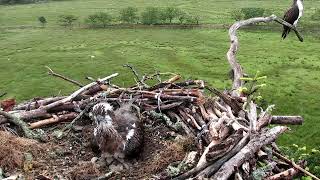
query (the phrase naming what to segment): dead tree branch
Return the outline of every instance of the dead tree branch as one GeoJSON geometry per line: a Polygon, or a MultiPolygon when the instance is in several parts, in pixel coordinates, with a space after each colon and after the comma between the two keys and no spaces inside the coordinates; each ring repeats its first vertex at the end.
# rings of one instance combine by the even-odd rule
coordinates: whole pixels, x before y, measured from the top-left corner
{"type": "Polygon", "coordinates": [[[74,84],[80,87],[83,87],[83,85],[79,82],[75,80],[69,78],[65,76],[55,72],[49,67],[48,66],[44,66],[48,69],[48,74],[62,79],[74,84]]]}
{"type": "Polygon", "coordinates": [[[239,21],[235,23],[230,27],[229,32],[230,42],[231,42],[229,50],[227,53],[227,58],[230,65],[233,71],[233,80],[232,91],[233,89],[232,95],[235,96],[240,96],[240,93],[237,91],[239,87],[243,86],[243,82],[241,79],[243,76],[243,70],[241,66],[238,62],[236,56],[236,54],[239,48],[239,41],[237,35],[237,31],[240,27],[262,22],[267,23],[273,21],[275,21],[279,23],[287,26],[293,29],[296,33],[299,39],[303,41],[302,37],[298,31],[293,26],[288,23],[284,22],[278,18],[274,15],[272,15],[268,17],[258,17],[245,20],[239,21]]]}
{"type": "Polygon", "coordinates": [[[300,116],[272,116],[271,123],[272,124],[279,124],[296,125],[302,125],[303,121],[304,121],[302,117],[300,116]]]}

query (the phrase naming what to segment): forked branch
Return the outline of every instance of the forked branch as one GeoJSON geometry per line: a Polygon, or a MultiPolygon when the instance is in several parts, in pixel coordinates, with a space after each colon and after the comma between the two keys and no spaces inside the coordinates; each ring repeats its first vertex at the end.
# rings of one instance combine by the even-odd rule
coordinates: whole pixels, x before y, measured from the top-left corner
{"type": "Polygon", "coordinates": [[[239,47],[239,41],[237,35],[237,31],[240,27],[258,23],[262,22],[267,23],[272,21],[276,21],[276,22],[289,27],[293,30],[294,30],[296,34],[300,41],[304,41],[302,37],[296,28],[290,24],[286,22],[274,15],[272,15],[268,17],[258,17],[240,21],[237,22],[232,25],[229,30],[229,35],[231,43],[229,50],[227,53],[227,58],[230,65],[233,71],[233,80],[232,91],[233,89],[232,95],[235,96],[240,96],[240,94],[237,89],[243,86],[243,82],[241,79],[243,76],[243,70],[241,66],[238,62],[236,58],[236,54],[239,47]]]}

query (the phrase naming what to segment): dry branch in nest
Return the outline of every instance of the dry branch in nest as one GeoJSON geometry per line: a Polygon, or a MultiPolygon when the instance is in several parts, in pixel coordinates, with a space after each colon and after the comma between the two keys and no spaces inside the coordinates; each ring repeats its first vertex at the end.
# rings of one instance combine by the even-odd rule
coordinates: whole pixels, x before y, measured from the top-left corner
{"type": "MultiPolygon", "coordinates": [[[[6,112],[0,111],[0,122],[5,123],[10,122],[22,128],[25,136],[31,138],[36,138],[32,129],[41,128],[65,121],[73,121],[61,131],[70,130],[74,123],[86,115],[96,103],[104,101],[115,104],[119,102],[131,102],[134,98],[134,105],[141,110],[141,114],[146,115],[151,119],[158,119],[162,121],[175,132],[185,136],[193,138],[195,145],[198,149],[198,156],[193,156],[196,163],[188,169],[181,169],[178,174],[166,178],[180,179],[199,178],[227,179],[233,177],[240,179],[247,179],[251,177],[259,162],[267,162],[271,169],[265,178],[276,179],[280,176],[290,178],[300,172],[310,175],[306,170],[292,162],[288,162],[278,154],[267,154],[264,149],[276,146],[273,145],[278,136],[288,129],[284,126],[267,127],[271,124],[291,124],[300,125],[303,121],[302,116],[271,116],[271,106],[263,111],[248,95],[242,94],[237,90],[245,84],[242,80],[243,72],[241,65],[236,61],[236,53],[239,47],[239,43],[236,34],[237,30],[243,26],[260,22],[268,22],[275,21],[286,24],[273,15],[265,18],[254,18],[237,22],[231,26],[229,32],[231,43],[227,56],[228,60],[234,73],[233,83],[231,92],[221,92],[207,85],[201,80],[180,80],[181,76],[171,73],[157,73],[140,77],[137,71],[130,65],[124,65],[133,72],[137,84],[126,88],[120,87],[109,82],[110,79],[116,77],[117,73],[98,80],[89,79],[94,81],[87,85],[83,85],[71,79],[56,73],[49,69],[50,74],[73,83],[81,88],[68,96],[37,99],[16,105],[12,111],[6,112]],[[160,76],[171,75],[168,80],[162,81],[160,76]],[[150,80],[158,78],[158,84],[151,84],[150,80]],[[205,95],[206,88],[214,97],[205,95]],[[287,165],[288,169],[281,169],[283,163],[287,165]]],[[[291,26],[299,37],[301,37],[295,28],[291,26]]]]}

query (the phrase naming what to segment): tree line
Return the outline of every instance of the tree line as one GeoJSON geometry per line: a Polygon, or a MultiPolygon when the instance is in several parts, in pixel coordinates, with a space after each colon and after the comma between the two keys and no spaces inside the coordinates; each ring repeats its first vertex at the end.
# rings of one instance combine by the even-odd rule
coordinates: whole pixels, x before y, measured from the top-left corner
{"type": "MultiPolygon", "coordinates": [[[[113,16],[107,12],[97,12],[93,14],[88,15],[83,21],[88,27],[95,28],[100,28],[98,27],[104,28],[110,25],[121,23],[122,24],[135,24],[152,25],[175,24],[199,24],[200,19],[198,15],[193,15],[175,7],[167,7],[163,8],[155,7],[147,7],[143,12],[139,13],[138,9],[134,7],[128,7],[120,10],[118,16],[113,16]]],[[[75,23],[80,21],[80,18],[77,16],[69,14],[65,15],[60,15],[58,18],[58,24],[65,27],[72,27],[75,23]]],[[[47,23],[47,20],[43,15],[37,19],[44,27],[47,23]]]]}

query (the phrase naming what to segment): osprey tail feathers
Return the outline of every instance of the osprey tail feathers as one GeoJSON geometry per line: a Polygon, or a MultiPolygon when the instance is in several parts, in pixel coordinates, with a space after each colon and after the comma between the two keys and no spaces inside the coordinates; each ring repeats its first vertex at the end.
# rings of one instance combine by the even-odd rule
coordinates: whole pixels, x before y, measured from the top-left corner
{"type": "Polygon", "coordinates": [[[283,26],[282,40],[283,38],[284,40],[289,33],[290,31],[290,28],[286,26],[283,26]]]}

